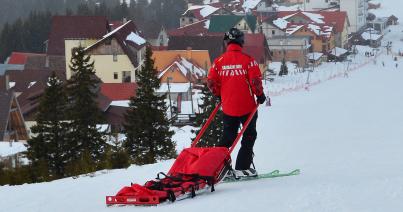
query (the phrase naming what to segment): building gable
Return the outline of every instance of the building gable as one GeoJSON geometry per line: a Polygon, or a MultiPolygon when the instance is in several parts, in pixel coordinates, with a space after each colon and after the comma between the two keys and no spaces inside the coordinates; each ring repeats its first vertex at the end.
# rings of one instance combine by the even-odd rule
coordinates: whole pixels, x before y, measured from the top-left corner
{"type": "Polygon", "coordinates": [[[52,19],[52,24],[49,36],[47,51],[48,55],[65,55],[64,43],[64,39],[101,39],[103,35],[110,31],[110,28],[106,17],[100,16],[54,16],[52,19]]]}
{"type": "Polygon", "coordinates": [[[16,97],[13,92],[7,91],[9,92],[4,92],[0,93],[0,141],[9,141],[28,140],[28,134],[22,114],[16,97]]]}

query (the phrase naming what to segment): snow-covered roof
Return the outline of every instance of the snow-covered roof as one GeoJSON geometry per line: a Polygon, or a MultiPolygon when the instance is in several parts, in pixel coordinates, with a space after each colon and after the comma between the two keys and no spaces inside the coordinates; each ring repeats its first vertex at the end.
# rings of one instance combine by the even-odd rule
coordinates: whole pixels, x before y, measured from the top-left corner
{"type": "Polygon", "coordinates": [[[336,47],[329,52],[330,54],[335,56],[338,57],[347,53],[349,51],[347,50],[342,48],[336,47]]]}
{"type": "Polygon", "coordinates": [[[27,150],[27,148],[23,143],[19,142],[12,142],[10,147],[10,142],[4,142],[0,141],[0,157],[4,157],[13,155],[18,153],[23,152],[27,150]]]}
{"type": "Polygon", "coordinates": [[[36,81],[31,81],[33,82],[30,82],[27,88],[29,88],[36,84],[36,81]]]}
{"type": "Polygon", "coordinates": [[[381,36],[383,35],[371,33],[367,32],[363,32],[361,35],[364,40],[371,40],[375,41],[383,37],[381,36]]]}
{"type": "Polygon", "coordinates": [[[126,41],[127,40],[131,41],[138,45],[142,45],[146,43],[146,42],[147,41],[136,33],[132,32],[126,37],[126,41]]]}
{"type": "Polygon", "coordinates": [[[297,11],[301,9],[301,5],[298,4],[290,6],[280,6],[276,4],[271,5],[275,8],[276,8],[276,11],[297,11]]]}
{"type": "Polygon", "coordinates": [[[112,101],[110,104],[110,106],[114,106],[125,107],[129,107],[130,100],[120,100],[116,101],[112,101]]]}
{"type": "Polygon", "coordinates": [[[315,60],[315,61],[320,59],[323,55],[323,53],[317,52],[311,52],[313,53],[308,53],[307,56],[308,59],[311,60],[315,60]]]}
{"type": "MultiPolygon", "coordinates": [[[[169,83],[169,91],[172,93],[184,93],[188,92],[190,88],[190,84],[188,83],[169,83]]],[[[167,93],[168,91],[168,83],[161,83],[161,84],[160,88],[155,92],[159,93],[167,93]]]]}
{"type": "Polygon", "coordinates": [[[312,20],[315,23],[322,24],[326,23],[323,21],[324,17],[325,16],[319,15],[321,14],[306,12],[302,12],[302,14],[303,14],[312,20]]]}
{"type": "Polygon", "coordinates": [[[291,35],[295,33],[297,31],[303,27],[303,25],[292,25],[286,29],[286,33],[287,35],[291,35]]]}
{"type": "Polygon", "coordinates": [[[184,15],[190,11],[194,11],[199,10],[200,16],[202,16],[202,18],[204,18],[209,16],[221,8],[217,8],[210,5],[192,5],[194,6],[190,6],[182,15],[184,15]]]}
{"type": "Polygon", "coordinates": [[[10,81],[9,84],[9,88],[13,88],[16,84],[16,82],[10,81]]]}
{"type": "MultiPolygon", "coordinates": [[[[97,42],[92,45],[89,46],[84,49],[86,51],[92,48],[100,43],[104,41],[114,34],[116,33],[124,27],[128,25],[129,24],[133,24],[133,22],[131,20],[125,23],[108,33],[104,35],[102,39],[98,40],[97,42]]],[[[125,40],[130,41],[134,43],[139,46],[140,46],[146,43],[146,40],[140,36],[139,36],[137,32],[133,32],[133,30],[126,38],[125,40]]],[[[123,41],[123,44],[127,46],[126,42],[123,41]]]]}
{"type": "Polygon", "coordinates": [[[211,20],[207,20],[206,22],[205,20],[204,27],[204,28],[209,29],[210,21],[211,20]]]}
{"type": "Polygon", "coordinates": [[[321,36],[325,36],[329,37],[331,36],[333,31],[333,27],[331,26],[311,24],[308,24],[308,29],[309,29],[315,33],[316,35],[321,36]]]}
{"type": "Polygon", "coordinates": [[[273,21],[273,23],[274,25],[281,29],[285,29],[287,26],[289,22],[282,18],[279,18],[273,21]]]}
{"type": "Polygon", "coordinates": [[[159,78],[163,76],[166,72],[172,68],[172,66],[177,66],[181,72],[185,77],[189,74],[193,75],[194,77],[198,78],[202,77],[206,75],[206,71],[200,67],[192,63],[186,59],[182,57],[179,57],[179,59],[175,61],[158,75],[159,78]]]}
{"type": "Polygon", "coordinates": [[[242,6],[243,8],[248,9],[255,9],[257,6],[262,0],[245,0],[242,6]]]}

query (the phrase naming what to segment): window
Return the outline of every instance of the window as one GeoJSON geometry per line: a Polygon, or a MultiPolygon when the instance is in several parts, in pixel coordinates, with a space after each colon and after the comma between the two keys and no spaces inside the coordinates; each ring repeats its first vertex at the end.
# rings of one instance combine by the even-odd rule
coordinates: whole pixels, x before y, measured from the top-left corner
{"type": "Polygon", "coordinates": [[[113,73],[114,79],[118,79],[118,72],[115,72],[113,73]]]}
{"type": "Polygon", "coordinates": [[[275,30],[272,30],[272,35],[275,35],[275,30]]]}
{"type": "Polygon", "coordinates": [[[122,71],[122,82],[129,83],[127,82],[131,82],[131,71],[122,71]]]}
{"type": "Polygon", "coordinates": [[[116,62],[118,61],[118,58],[116,53],[114,53],[113,56],[113,61],[116,62]]]}

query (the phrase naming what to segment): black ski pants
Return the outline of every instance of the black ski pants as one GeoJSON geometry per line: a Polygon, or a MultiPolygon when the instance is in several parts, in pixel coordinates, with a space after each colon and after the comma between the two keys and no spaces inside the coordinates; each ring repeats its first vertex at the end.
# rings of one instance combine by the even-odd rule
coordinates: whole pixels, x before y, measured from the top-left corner
{"type": "MultiPolygon", "coordinates": [[[[256,123],[258,115],[256,112],[247,128],[244,133],[241,142],[241,147],[238,153],[236,161],[235,170],[244,170],[249,169],[253,161],[253,148],[257,135],[256,127],[256,123]]],[[[223,137],[219,146],[224,147],[230,148],[235,140],[237,136],[240,125],[242,122],[242,126],[247,120],[250,114],[244,116],[236,117],[223,114],[223,122],[224,126],[223,133],[223,137]]]]}

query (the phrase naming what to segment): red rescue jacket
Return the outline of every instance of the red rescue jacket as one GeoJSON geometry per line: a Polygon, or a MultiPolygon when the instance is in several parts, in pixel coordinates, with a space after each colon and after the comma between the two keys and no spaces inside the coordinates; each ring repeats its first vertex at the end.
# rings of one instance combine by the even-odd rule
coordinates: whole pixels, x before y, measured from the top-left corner
{"type": "Polygon", "coordinates": [[[221,97],[223,111],[226,115],[235,116],[242,116],[251,112],[256,106],[255,94],[257,96],[263,95],[262,78],[258,63],[251,57],[243,53],[242,52],[242,47],[236,44],[229,44],[226,52],[215,60],[208,74],[208,86],[214,95],[221,97]]]}

